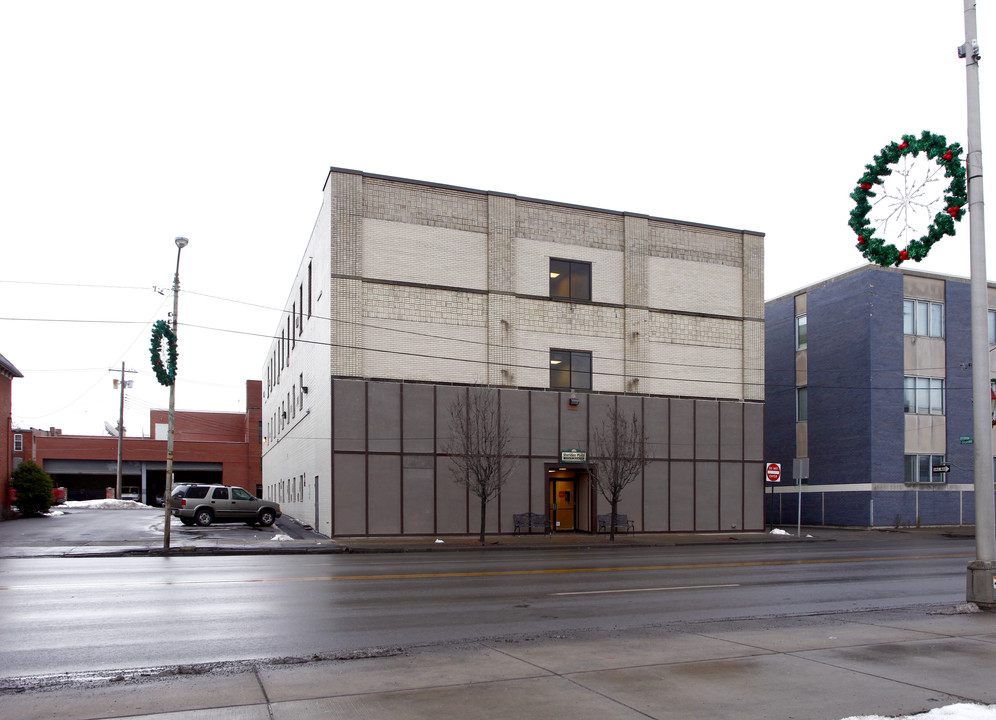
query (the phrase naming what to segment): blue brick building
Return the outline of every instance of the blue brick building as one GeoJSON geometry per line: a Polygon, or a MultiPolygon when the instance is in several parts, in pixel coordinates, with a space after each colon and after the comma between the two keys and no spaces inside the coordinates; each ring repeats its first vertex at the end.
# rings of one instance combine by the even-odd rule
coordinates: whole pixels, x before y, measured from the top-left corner
{"type": "MultiPolygon", "coordinates": [[[[967,279],[869,265],[766,303],[765,381],[766,385],[765,458],[782,464],[782,483],[766,483],[766,519],[771,524],[795,524],[801,506],[802,524],[871,527],[973,524],[974,498],[971,392],[970,287],[967,279]],[[934,472],[936,466],[950,466],[948,473],[934,472]],[[808,475],[800,488],[794,477],[808,475]]],[[[989,310],[990,344],[994,342],[995,310],[989,310]]],[[[990,307],[996,307],[996,286],[989,285],[990,307]]]]}

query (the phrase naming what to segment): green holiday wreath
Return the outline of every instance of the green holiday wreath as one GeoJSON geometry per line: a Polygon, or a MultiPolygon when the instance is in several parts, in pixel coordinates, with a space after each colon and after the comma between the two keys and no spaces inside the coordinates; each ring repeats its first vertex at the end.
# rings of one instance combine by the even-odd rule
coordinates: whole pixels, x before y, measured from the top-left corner
{"type": "Polygon", "coordinates": [[[152,366],[159,383],[165,386],[170,386],[174,384],[177,365],[177,348],[176,335],[166,321],[160,320],[154,324],[151,339],[151,354],[152,366]],[[162,345],[164,338],[167,342],[167,361],[164,365],[162,357],[162,345]]]}
{"type": "Polygon", "coordinates": [[[849,224],[858,237],[857,248],[866,259],[882,266],[899,265],[908,258],[918,262],[926,256],[931,246],[944,236],[955,234],[954,222],[964,216],[967,202],[966,171],[960,159],[962,148],[958,143],[948,144],[944,136],[924,131],[919,139],[912,135],[902,135],[902,143],[890,142],[874,159],[874,164],[865,165],[866,171],[861,177],[856,188],[850,195],[857,205],[851,210],[849,224]],[[910,242],[901,250],[876,236],[868,217],[872,207],[869,198],[877,197],[872,187],[883,184],[884,178],[893,173],[889,166],[907,155],[917,156],[921,151],[944,168],[945,176],[951,179],[944,193],[945,210],[934,215],[933,221],[923,236],[910,242]]]}

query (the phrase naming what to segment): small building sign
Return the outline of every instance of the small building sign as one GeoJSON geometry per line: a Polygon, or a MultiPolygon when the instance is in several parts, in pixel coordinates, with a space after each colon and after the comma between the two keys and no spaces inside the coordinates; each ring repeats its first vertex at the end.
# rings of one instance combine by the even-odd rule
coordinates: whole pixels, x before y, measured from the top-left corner
{"type": "Polygon", "coordinates": [[[561,463],[582,463],[586,462],[586,451],[582,451],[577,449],[561,450],[561,463]]]}

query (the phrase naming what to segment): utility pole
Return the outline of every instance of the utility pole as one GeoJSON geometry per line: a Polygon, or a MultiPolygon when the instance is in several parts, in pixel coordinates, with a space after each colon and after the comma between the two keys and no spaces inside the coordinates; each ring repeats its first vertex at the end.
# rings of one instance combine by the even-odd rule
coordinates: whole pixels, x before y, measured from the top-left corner
{"type": "MultiPolygon", "coordinates": [[[[165,513],[164,536],[164,552],[169,552],[170,548],[171,498],[173,483],[173,466],[175,419],[175,395],[176,373],[174,367],[173,379],[170,385],[168,419],[168,434],[164,499],[165,513]]],[[[182,250],[190,241],[184,237],[176,237],[177,255],[176,268],[173,286],[173,310],[171,318],[174,342],[177,342],[176,336],[178,325],[178,296],[180,288],[179,273],[180,254],[182,250]]]]}
{"type": "Polygon", "coordinates": [[[967,94],[968,146],[967,162],[970,233],[970,294],[971,300],[974,462],[976,560],[967,566],[967,599],[985,610],[996,612],[996,524],[994,520],[994,488],[990,374],[988,331],[988,291],[985,244],[979,77],[978,64],[981,57],[977,38],[976,0],[964,0],[966,42],[957,51],[966,60],[967,94]]]}
{"type": "Polygon", "coordinates": [[[126,387],[130,388],[132,385],[132,381],[125,381],[125,372],[134,373],[138,371],[125,371],[125,362],[122,362],[121,369],[121,379],[114,381],[115,386],[120,388],[119,422],[117,429],[118,433],[116,485],[115,499],[121,499],[122,489],[122,467],[124,426],[123,422],[124,396],[126,387]]]}

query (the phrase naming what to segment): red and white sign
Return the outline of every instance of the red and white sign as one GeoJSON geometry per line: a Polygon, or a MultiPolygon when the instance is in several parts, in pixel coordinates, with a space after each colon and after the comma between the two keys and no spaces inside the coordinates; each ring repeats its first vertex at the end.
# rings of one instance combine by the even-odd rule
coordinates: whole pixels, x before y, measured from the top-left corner
{"type": "Polygon", "coordinates": [[[770,482],[780,482],[781,474],[781,467],[779,463],[768,463],[766,466],[766,480],[770,482]]]}

